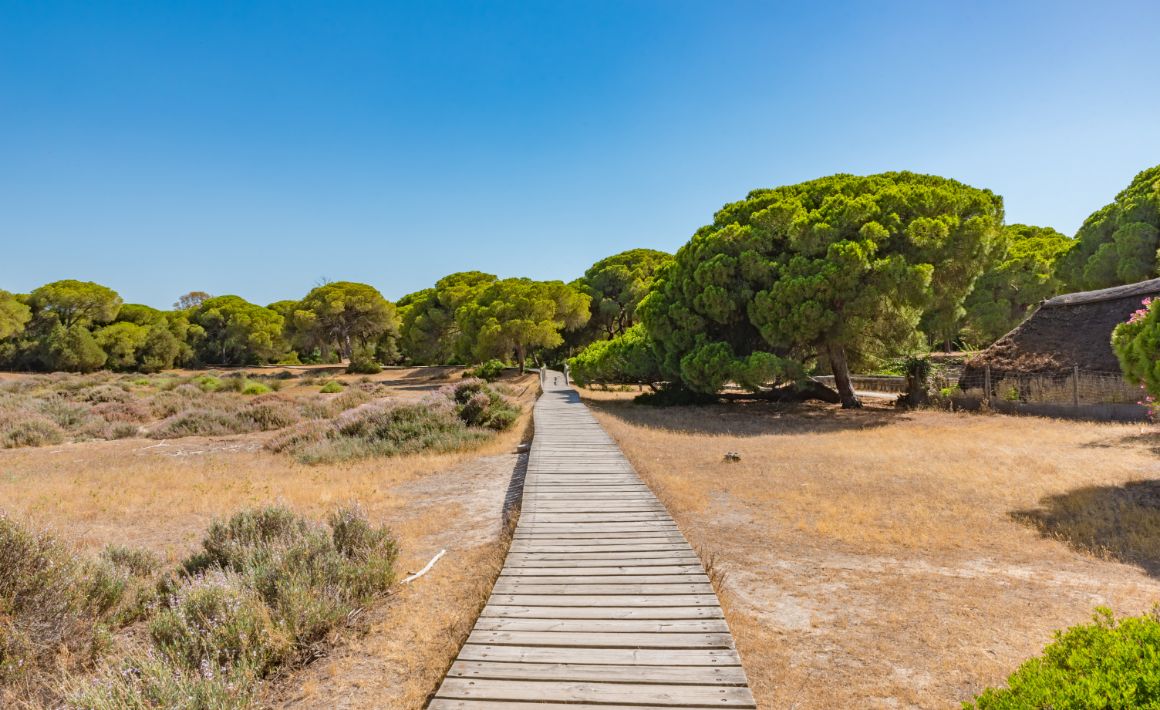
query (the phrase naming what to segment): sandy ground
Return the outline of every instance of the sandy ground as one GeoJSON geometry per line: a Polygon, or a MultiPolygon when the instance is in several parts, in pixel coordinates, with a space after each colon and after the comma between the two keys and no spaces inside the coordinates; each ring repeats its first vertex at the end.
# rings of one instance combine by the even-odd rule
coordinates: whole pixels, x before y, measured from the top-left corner
{"type": "Polygon", "coordinates": [[[764,708],[954,708],[989,685],[1000,684],[1024,659],[1038,653],[1056,629],[1088,621],[1096,605],[1108,605],[1119,613],[1140,614],[1160,600],[1160,509],[1154,495],[1138,496],[1128,481],[1160,479],[1159,435],[1141,434],[1139,426],[1091,424],[1024,417],[874,410],[850,413],[826,407],[727,406],[659,409],[623,403],[626,395],[592,393],[596,414],[670,510],[712,571],[759,705],[764,708]],[[738,464],[722,460],[728,450],[742,455],[738,464]]]}

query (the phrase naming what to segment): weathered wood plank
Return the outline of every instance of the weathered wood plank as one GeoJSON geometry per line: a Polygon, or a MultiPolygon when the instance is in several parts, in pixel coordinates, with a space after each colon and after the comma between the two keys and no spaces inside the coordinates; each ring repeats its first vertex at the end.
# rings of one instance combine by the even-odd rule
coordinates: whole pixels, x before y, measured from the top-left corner
{"type": "Polygon", "coordinates": [[[704,667],[540,663],[511,663],[459,660],[453,665],[448,674],[453,677],[519,680],[611,681],[622,682],[709,685],[743,685],[746,681],[744,674],[739,667],[702,666],[704,667]]]}
{"type": "Polygon", "coordinates": [[[495,710],[499,708],[642,710],[666,708],[755,707],[728,627],[701,563],[670,516],[570,388],[548,386],[534,409],[535,433],[523,487],[523,509],[505,564],[468,640],[428,708],[435,710],[495,710]]]}
{"type": "Polygon", "coordinates": [[[530,619],[487,617],[478,619],[475,629],[479,631],[541,631],[640,633],[706,633],[729,634],[728,626],[723,619],[684,619],[662,620],[605,619],[530,619]]]}
{"type": "Polygon", "coordinates": [[[616,648],[719,648],[723,649],[732,648],[732,639],[729,633],[663,633],[557,632],[478,630],[471,632],[468,643],[491,645],[545,646],[616,648]]]}
{"type": "Polygon", "coordinates": [[[516,681],[483,679],[475,680],[447,677],[439,692],[439,698],[452,698],[515,701],[565,702],[602,701],[684,705],[710,704],[714,707],[756,707],[748,688],[733,686],[705,686],[549,681],[516,681]]]}
{"type": "Polygon", "coordinates": [[[650,620],[724,618],[720,608],[707,606],[695,607],[626,607],[605,606],[585,607],[564,607],[514,606],[488,605],[481,613],[480,619],[491,617],[503,618],[550,619],[627,619],[650,620]]]}

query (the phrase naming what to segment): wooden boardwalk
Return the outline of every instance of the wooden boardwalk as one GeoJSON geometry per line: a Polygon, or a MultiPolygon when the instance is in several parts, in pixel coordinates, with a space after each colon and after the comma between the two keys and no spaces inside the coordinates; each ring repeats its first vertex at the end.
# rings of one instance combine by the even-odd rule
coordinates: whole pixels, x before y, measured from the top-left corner
{"type": "Polygon", "coordinates": [[[489,710],[501,708],[634,708],[755,708],[754,701],[717,599],[698,558],[663,507],[572,390],[563,386],[560,373],[549,373],[534,412],[535,432],[526,475],[522,512],[504,568],[472,632],[429,706],[431,710],[489,710]]]}

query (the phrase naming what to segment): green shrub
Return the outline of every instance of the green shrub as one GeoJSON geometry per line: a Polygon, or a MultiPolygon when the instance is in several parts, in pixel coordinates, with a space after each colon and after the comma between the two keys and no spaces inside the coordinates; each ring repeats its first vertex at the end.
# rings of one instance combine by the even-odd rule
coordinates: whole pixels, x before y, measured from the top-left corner
{"type": "Polygon", "coordinates": [[[493,382],[501,376],[505,368],[505,364],[501,361],[497,359],[491,359],[464,373],[464,377],[473,377],[482,379],[488,382],[493,382]]]}
{"type": "Polygon", "coordinates": [[[452,408],[417,404],[380,403],[364,405],[347,411],[337,417],[329,426],[322,428],[307,427],[268,444],[269,448],[296,454],[300,460],[309,463],[323,463],[379,456],[389,456],[428,451],[451,451],[480,441],[487,436],[483,432],[465,427],[452,408]]]}
{"type": "MultiPolygon", "coordinates": [[[[238,513],[227,522],[215,522],[203,542],[203,550],[183,564],[193,580],[212,570],[224,571],[253,591],[267,608],[272,627],[287,636],[299,652],[323,638],[355,609],[394,583],[394,565],[398,550],[388,530],[371,526],[359,508],[345,508],[332,515],[326,527],[311,523],[284,507],[269,507],[238,513]]],[[[278,641],[268,652],[254,656],[264,664],[282,652],[278,641]]],[[[267,665],[251,665],[261,673],[267,665]]]]}
{"type": "Polygon", "coordinates": [[[242,373],[235,373],[222,378],[219,391],[240,393],[243,392],[249,383],[249,381],[242,373]]]}
{"type": "Polygon", "coordinates": [[[346,369],[347,374],[356,374],[371,375],[380,373],[383,369],[374,358],[373,353],[361,352],[356,352],[350,361],[346,369]]]}
{"type": "Polygon", "coordinates": [[[192,671],[208,666],[215,669],[245,668],[260,676],[289,658],[293,650],[292,639],[272,618],[271,610],[244,577],[217,568],[185,578],[167,599],[166,605],[149,624],[150,636],[155,646],[177,667],[192,671]]]}
{"type": "Polygon", "coordinates": [[[115,664],[101,667],[91,678],[75,679],[65,688],[69,707],[85,710],[111,710],[159,708],[180,708],[184,710],[242,710],[252,707],[257,699],[259,687],[257,680],[244,669],[215,669],[209,666],[192,671],[175,667],[165,658],[151,652],[133,655],[115,664]]]}
{"type": "Polygon", "coordinates": [[[242,395],[259,395],[271,393],[271,388],[259,382],[250,381],[246,381],[241,391],[242,395]]]}
{"type": "Polygon", "coordinates": [[[223,381],[219,378],[208,375],[204,375],[193,378],[193,383],[203,391],[206,392],[213,392],[218,390],[222,387],[223,381]]]}
{"type": "Polygon", "coordinates": [[[345,388],[339,381],[334,380],[330,380],[323,385],[320,390],[320,393],[327,394],[331,394],[343,392],[345,388]]]}
{"type": "MultiPolygon", "coordinates": [[[[66,689],[70,706],[106,710],[117,708],[247,708],[256,701],[260,680],[284,666],[309,661],[319,643],[355,611],[394,584],[397,547],[388,530],[372,525],[358,507],[343,508],[332,514],[324,526],[307,520],[285,508],[267,507],[237,513],[227,521],[215,521],[203,540],[201,551],[182,562],[182,570],[162,583],[162,606],[147,626],[152,647],[113,665],[104,666],[88,678],[75,677],[66,689]]],[[[153,560],[131,550],[108,550],[104,558],[121,569],[143,572],[153,566],[153,560]]]]}
{"type": "Polygon", "coordinates": [[[519,408],[509,402],[500,394],[479,379],[468,379],[451,386],[450,391],[445,393],[457,405],[456,412],[460,419],[469,426],[488,428],[499,431],[510,427],[518,418],[520,412],[519,408]]]}
{"type": "Polygon", "coordinates": [[[1007,688],[986,690],[971,703],[964,703],[964,708],[983,710],[1021,710],[1027,708],[1046,710],[1091,710],[1121,708],[1160,708],[1160,608],[1145,616],[1115,619],[1110,609],[1098,608],[1092,624],[1075,626],[1056,634],[1055,641],[1045,648],[1042,656],[1030,659],[1008,678],[1007,688]]]}

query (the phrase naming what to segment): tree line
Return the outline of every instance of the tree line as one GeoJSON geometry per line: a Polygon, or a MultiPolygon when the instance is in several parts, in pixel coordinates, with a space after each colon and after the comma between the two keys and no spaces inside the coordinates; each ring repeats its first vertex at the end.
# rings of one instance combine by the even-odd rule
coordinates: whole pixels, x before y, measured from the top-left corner
{"type": "Polygon", "coordinates": [[[943,177],[902,172],[868,176],[836,175],[796,185],[753,191],[743,200],[726,205],[655,275],[654,282],[636,308],[640,323],[615,338],[591,345],[571,360],[578,381],[668,383],[694,396],[718,394],[727,383],[771,397],[801,395],[807,375],[827,371],[835,376],[837,400],[847,407],[861,406],[848,377],[852,369],[872,368],[891,358],[912,356],[939,345],[987,345],[1019,323],[1038,302],[1057,293],[1114,286],[1157,276],[1160,241],[1160,165],[1141,172],[1115,200],[1089,217],[1073,239],[1047,227],[1005,224],[1002,197],[943,177]]]}
{"type": "Polygon", "coordinates": [[[449,275],[433,287],[391,303],[371,285],[351,282],[332,282],[314,288],[301,300],[283,300],[262,307],[235,295],[214,296],[198,291],[183,294],[169,311],[138,304],[126,304],[112,288],[91,282],[64,280],[46,284],[25,295],[0,291],[0,367],[11,370],[88,372],[100,369],[153,372],[180,366],[346,363],[351,371],[373,372],[383,363],[447,364],[480,362],[494,358],[518,363],[522,369],[531,353],[563,345],[562,331],[579,329],[589,322],[590,296],[578,288],[558,281],[536,281],[524,278],[501,279],[485,273],[471,272],[449,275]]]}
{"type": "Polygon", "coordinates": [[[338,281],[313,288],[304,298],[257,306],[236,295],[185,294],[168,311],[123,302],[113,289],[89,282],[61,280],[20,295],[0,291],[0,368],[20,370],[159,370],[179,366],[347,362],[353,371],[373,371],[380,364],[470,364],[496,359],[523,367],[531,360],[558,364],[568,358],[582,381],[670,383],[693,393],[711,394],[730,382],[763,393],[804,381],[806,373],[833,372],[843,404],[858,404],[845,374],[928,349],[987,345],[1018,324],[1037,303],[1057,293],[1116,285],[1155,276],[1160,238],[1160,165],[1140,173],[1114,201],[1089,217],[1073,239],[1049,227],[1005,223],[1001,196],[947,178],[903,172],[868,176],[836,175],[795,185],[752,191],[745,199],[726,205],[675,254],[636,248],[599,260],[572,283],[500,277],[477,271],[454,273],[393,303],[370,285],[338,281]]]}

